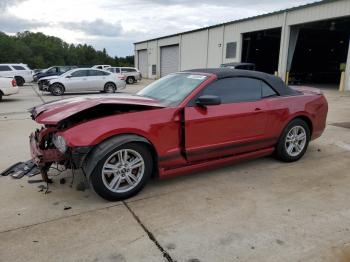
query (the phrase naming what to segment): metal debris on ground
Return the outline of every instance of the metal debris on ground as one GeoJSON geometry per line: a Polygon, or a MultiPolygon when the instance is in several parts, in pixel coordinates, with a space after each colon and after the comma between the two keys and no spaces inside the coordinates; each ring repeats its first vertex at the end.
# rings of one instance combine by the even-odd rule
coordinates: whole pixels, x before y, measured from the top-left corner
{"type": "Polygon", "coordinates": [[[11,166],[5,170],[0,174],[0,176],[9,176],[9,174],[12,178],[19,179],[25,177],[23,176],[31,177],[40,174],[40,170],[32,160],[28,160],[30,161],[23,162],[19,162],[11,166]]]}

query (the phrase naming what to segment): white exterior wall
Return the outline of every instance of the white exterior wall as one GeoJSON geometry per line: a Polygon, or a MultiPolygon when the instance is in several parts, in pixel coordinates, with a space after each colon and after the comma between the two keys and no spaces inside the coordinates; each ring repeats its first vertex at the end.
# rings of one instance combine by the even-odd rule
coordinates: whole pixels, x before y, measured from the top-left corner
{"type": "Polygon", "coordinates": [[[202,30],[204,31],[193,32],[195,33],[186,34],[182,35],[180,50],[181,54],[181,59],[180,64],[181,70],[184,70],[196,68],[205,68],[207,65],[207,57],[208,35],[208,30],[202,30]]]}
{"type": "MultiPolygon", "coordinates": [[[[135,44],[135,63],[137,66],[137,50],[148,48],[153,48],[149,54],[149,63],[157,62],[157,77],[159,77],[160,63],[160,47],[168,45],[179,44],[179,60],[180,70],[205,67],[218,67],[221,63],[234,62],[240,62],[242,51],[242,34],[244,33],[282,27],[281,37],[280,52],[278,73],[281,78],[285,80],[288,54],[290,27],[294,25],[347,16],[350,16],[350,0],[340,0],[338,1],[322,3],[318,5],[306,6],[303,8],[290,10],[283,13],[278,13],[269,15],[231,23],[232,24],[218,25],[217,27],[205,28],[201,30],[145,42],[135,44]],[[226,44],[229,42],[237,42],[237,49],[236,58],[226,59],[226,44]]],[[[350,75],[346,76],[346,88],[350,91],[350,75]]],[[[151,77],[151,64],[149,66],[149,77],[151,77]]],[[[350,62],[348,58],[348,69],[350,62]]]]}
{"type": "Polygon", "coordinates": [[[157,40],[153,40],[155,41],[149,41],[148,44],[148,78],[155,79],[156,77],[156,75],[152,75],[152,65],[157,65],[158,63],[157,45],[157,40]]]}
{"type": "Polygon", "coordinates": [[[222,26],[218,27],[209,29],[208,50],[208,54],[207,63],[206,67],[210,68],[213,67],[218,67],[222,64],[223,58],[223,47],[224,49],[223,40],[224,33],[223,30],[224,28],[225,27],[222,26]]]}

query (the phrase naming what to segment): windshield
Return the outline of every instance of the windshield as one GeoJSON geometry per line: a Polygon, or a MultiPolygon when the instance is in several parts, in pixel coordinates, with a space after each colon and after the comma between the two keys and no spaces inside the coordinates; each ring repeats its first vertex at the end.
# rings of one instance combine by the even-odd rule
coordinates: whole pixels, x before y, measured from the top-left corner
{"type": "Polygon", "coordinates": [[[207,76],[196,74],[189,74],[179,73],[177,74],[171,74],[164,77],[154,82],[143,89],[137,93],[137,95],[147,97],[158,100],[163,102],[169,106],[176,106],[180,104],[191,92],[203,82],[207,79],[207,76]]]}

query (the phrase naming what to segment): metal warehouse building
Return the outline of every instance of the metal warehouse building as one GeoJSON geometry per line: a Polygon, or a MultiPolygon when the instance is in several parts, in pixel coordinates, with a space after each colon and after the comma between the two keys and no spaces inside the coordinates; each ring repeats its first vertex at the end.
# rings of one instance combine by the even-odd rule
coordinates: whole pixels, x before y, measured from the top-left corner
{"type": "Polygon", "coordinates": [[[135,66],[139,68],[143,76],[147,78],[158,78],[173,72],[196,68],[219,67],[222,63],[237,62],[248,62],[255,63],[257,70],[272,73],[277,73],[282,79],[300,83],[326,84],[330,86],[339,87],[340,82],[344,82],[343,88],[350,91],[350,54],[349,50],[350,28],[350,0],[326,0],[271,13],[212,26],[135,43],[135,66]]]}

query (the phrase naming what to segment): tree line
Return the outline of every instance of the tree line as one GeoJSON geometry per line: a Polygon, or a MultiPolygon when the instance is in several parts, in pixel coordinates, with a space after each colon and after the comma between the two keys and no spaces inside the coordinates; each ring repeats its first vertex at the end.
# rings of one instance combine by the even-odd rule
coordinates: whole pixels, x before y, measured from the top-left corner
{"type": "Polygon", "coordinates": [[[56,37],[46,35],[42,33],[24,32],[18,33],[14,36],[10,36],[0,31],[0,63],[21,63],[28,64],[29,67],[33,69],[39,68],[40,69],[47,68],[54,65],[65,65],[90,66],[98,64],[106,64],[114,66],[134,66],[134,56],[118,57],[110,57],[104,48],[102,51],[96,50],[91,46],[86,44],[68,44],[61,39],[56,37]]]}

